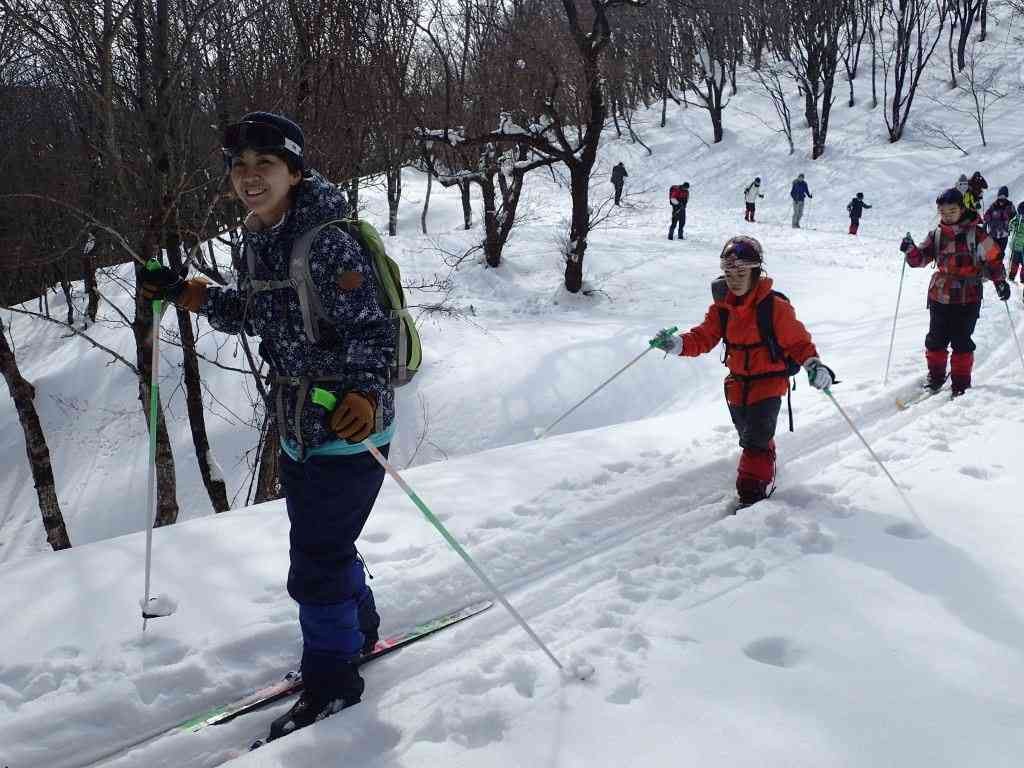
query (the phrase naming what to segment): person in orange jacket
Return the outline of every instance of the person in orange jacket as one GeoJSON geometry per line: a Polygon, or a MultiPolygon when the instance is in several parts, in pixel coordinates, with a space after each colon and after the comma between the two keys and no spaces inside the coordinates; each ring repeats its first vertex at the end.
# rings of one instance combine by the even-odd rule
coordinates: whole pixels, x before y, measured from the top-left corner
{"type": "Polygon", "coordinates": [[[792,305],[785,296],[773,290],[773,280],[762,275],[763,251],[760,243],[752,237],[738,235],[725,242],[720,258],[723,275],[712,283],[713,302],[701,324],[678,336],[664,329],[650,342],[652,346],[681,357],[692,357],[709,352],[723,340],[725,344],[725,364],[729,370],[725,383],[725,395],[742,450],[737,470],[738,508],[744,508],[768,497],[773,490],[776,456],[774,436],[782,398],[789,391],[790,360],[806,369],[811,386],[821,390],[828,389],[835,381],[834,372],[820,361],[817,350],[806,328],[797,318],[792,305]]]}

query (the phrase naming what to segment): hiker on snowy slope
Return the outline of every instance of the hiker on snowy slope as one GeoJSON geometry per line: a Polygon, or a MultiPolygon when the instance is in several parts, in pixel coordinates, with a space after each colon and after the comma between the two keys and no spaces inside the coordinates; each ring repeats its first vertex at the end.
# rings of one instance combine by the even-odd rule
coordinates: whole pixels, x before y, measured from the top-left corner
{"type": "Polygon", "coordinates": [[[1021,265],[1024,261],[1024,200],[1017,207],[1016,216],[1011,220],[1009,231],[1008,246],[1010,250],[1010,258],[1009,281],[1013,282],[1016,278],[1019,270],[1021,270],[1021,281],[1024,282],[1024,270],[1021,265]]]}
{"type": "Polygon", "coordinates": [[[1003,186],[999,188],[996,201],[989,207],[984,216],[984,220],[987,232],[999,246],[1001,252],[1005,255],[1009,233],[1010,222],[1015,213],[1014,205],[1008,198],[1008,187],[1003,186]]]}
{"type": "Polygon", "coordinates": [[[948,189],[935,199],[941,223],[919,246],[907,235],[899,246],[909,267],[923,267],[934,262],[936,269],[930,280],[927,305],[930,312],[930,326],[925,342],[928,371],[927,386],[936,392],[946,379],[947,358],[950,364],[952,396],[960,396],[970,387],[975,347],[972,337],[979,314],[983,295],[982,282],[985,278],[992,280],[999,300],[1008,301],[1010,292],[1000,250],[980,225],[977,213],[964,207],[962,194],[957,189],[948,189]],[[950,360],[947,349],[950,345],[953,352],[950,360]]]}
{"type": "Polygon", "coordinates": [[[984,191],[988,189],[988,183],[980,171],[975,171],[972,175],[968,182],[971,195],[971,200],[974,210],[979,211],[982,209],[984,191]]]}
{"type": "Polygon", "coordinates": [[[847,206],[847,210],[850,217],[850,225],[848,231],[850,235],[856,235],[858,231],[860,218],[862,217],[864,209],[870,209],[872,206],[864,202],[864,193],[859,191],[847,206]]]}
{"type": "Polygon", "coordinates": [[[611,182],[614,188],[614,204],[618,206],[620,204],[625,178],[628,177],[628,173],[623,163],[619,161],[613,168],[611,174],[611,182]]]}
{"type": "Polygon", "coordinates": [[[825,390],[834,383],[834,373],[820,361],[810,335],[796,316],[792,304],[781,294],[774,292],[772,279],[762,276],[763,253],[760,243],[752,237],[736,236],[725,242],[720,259],[723,275],[712,283],[713,301],[702,324],[681,335],[661,331],[650,343],[668,353],[684,357],[693,357],[713,350],[723,340],[725,344],[725,365],[730,369],[725,381],[725,395],[742,451],[738,465],[736,485],[740,509],[765,498],[773,491],[776,455],[774,437],[782,396],[788,394],[791,371],[787,358],[806,369],[811,386],[825,390]]]}
{"type": "Polygon", "coordinates": [[[805,199],[814,199],[805,180],[804,174],[800,173],[797,178],[793,181],[790,194],[793,201],[792,228],[799,228],[804,209],[804,203],[805,199]]]}
{"type": "Polygon", "coordinates": [[[756,203],[757,199],[766,197],[761,192],[761,181],[760,177],[756,177],[751,184],[746,187],[744,191],[745,207],[745,221],[754,222],[755,216],[756,203]]]}
{"type": "Polygon", "coordinates": [[[671,210],[671,221],[668,239],[672,241],[677,226],[680,241],[685,239],[684,230],[686,223],[686,209],[689,198],[689,182],[685,182],[681,185],[673,185],[669,191],[669,195],[671,210]]]}
{"type": "Polygon", "coordinates": [[[395,329],[377,300],[377,277],[371,257],[356,239],[337,226],[323,227],[312,239],[308,260],[312,283],[327,320],[320,323],[319,342],[309,339],[297,288],[288,281],[291,250],[297,239],[322,224],[346,217],[346,204],[337,189],[316,172],[305,169],[302,128],[283,116],[255,111],[225,130],[223,150],[234,192],[247,208],[237,288],[223,288],[183,279],[167,267],[143,275],[143,294],[148,298],[163,298],[205,316],[218,331],[261,336],[260,351],[274,374],[268,406],[281,437],[280,472],[291,527],[288,592],[298,604],[303,646],[301,669],[305,690],[295,705],[271,725],[271,739],[359,701],[365,686],[353,662],[377,642],[379,619],[355,546],[382,484],[384,472],[361,442],[367,438],[385,454],[393,432],[394,394],[387,375],[396,342],[395,329]],[[331,392],[338,401],[332,412],[312,399],[314,386],[331,392]]]}

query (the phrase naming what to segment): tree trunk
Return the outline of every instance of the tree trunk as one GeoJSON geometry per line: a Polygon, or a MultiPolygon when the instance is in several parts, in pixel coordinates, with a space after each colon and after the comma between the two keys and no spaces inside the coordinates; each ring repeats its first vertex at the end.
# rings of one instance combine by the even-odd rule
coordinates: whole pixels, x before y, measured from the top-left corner
{"type": "Polygon", "coordinates": [[[472,227],[472,211],[470,195],[470,187],[468,182],[460,180],[459,184],[464,220],[464,230],[470,230],[472,227]]]}
{"type": "Polygon", "coordinates": [[[96,277],[95,259],[92,252],[90,252],[82,256],[82,268],[85,288],[88,299],[87,307],[85,315],[88,320],[95,323],[98,310],[99,299],[99,295],[96,277]]]}
{"type": "Polygon", "coordinates": [[[590,224],[589,197],[589,168],[584,172],[581,166],[577,164],[571,167],[570,187],[572,199],[572,207],[570,237],[566,250],[565,287],[571,293],[578,293],[582,288],[583,264],[590,224]]]}
{"type": "Polygon", "coordinates": [[[72,299],[71,283],[68,276],[67,263],[64,262],[56,266],[62,291],[66,301],[67,307],[67,319],[66,324],[71,327],[74,321],[74,307],[72,299]]]}
{"type": "Polygon", "coordinates": [[[401,165],[389,168],[386,174],[387,186],[387,194],[389,211],[388,230],[388,234],[393,237],[397,235],[398,219],[398,210],[401,197],[402,188],[401,183],[401,174],[402,170],[401,165]]]}
{"type": "Polygon", "coordinates": [[[427,220],[432,188],[433,174],[428,169],[427,176],[427,187],[421,217],[421,228],[424,235],[428,234],[427,224],[427,220]]]}
{"type": "Polygon", "coordinates": [[[482,174],[478,182],[480,187],[484,206],[484,249],[487,266],[493,268],[499,267],[501,263],[501,246],[499,242],[499,237],[494,180],[494,173],[482,174]]]}
{"type": "Polygon", "coordinates": [[[982,0],[980,11],[980,36],[979,41],[982,42],[986,41],[987,37],[987,23],[988,19],[987,14],[988,4],[988,0],[982,0]]]}
{"type": "Polygon", "coordinates": [[[259,465],[257,486],[254,503],[260,503],[281,498],[283,494],[280,486],[279,471],[280,440],[276,422],[273,418],[266,419],[265,434],[259,459],[259,465]]]}
{"type": "Polygon", "coordinates": [[[347,192],[349,207],[349,214],[353,219],[358,218],[359,214],[359,196],[360,180],[358,176],[354,176],[350,181],[348,185],[347,192]]]}
{"type": "Polygon", "coordinates": [[[72,547],[57,497],[49,450],[34,404],[35,388],[21,376],[13,351],[7,342],[6,331],[0,316],[0,367],[15,405],[24,434],[25,444],[47,540],[54,551],[72,547]]]}
{"type": "MultiPolygon", "coordinates": [[[[186,397],[186,405],[193,442],[203,482],[215,513],[223,512],[230,509],[225,482],[215,461],[211,462],[212,456],[205,419],[200,372],[195,346],[195,338],[189,311],[176,308],[183,359],[183,375],[186,397]]],[[[180,243],[174,215],[169,223],[167,245],[168,262],[171,268],[180,271],[183,266],[180,243]]]]}

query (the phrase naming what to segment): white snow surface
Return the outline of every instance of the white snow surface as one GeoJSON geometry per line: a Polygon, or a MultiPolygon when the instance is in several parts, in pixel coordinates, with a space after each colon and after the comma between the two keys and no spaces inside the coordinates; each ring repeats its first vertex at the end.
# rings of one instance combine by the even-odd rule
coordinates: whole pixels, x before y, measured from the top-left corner
{"type": "MultiPolygon", "coordinates": [[[[933,199],[961,173],[977,170],[1024,197],[1019,134],[1020,88],[992,109],[988,148],[973,140],[966,118],[956,117],[970,158],[907,140],[890,146],[861,81],[857,107],[836,104],[825,159],[810,162],[803,128],[794,157],[769,126],[771,107],[748,79],[728,108],[726,140],[707,148],[707,113],[671,106],[664,130],[657,106],[634,121],[653,154],[608,131],[594,203],[612,192],[606,175],[619,159],[629,168],[625,204],[590,239],[585,268],[591,296],[571,296],[559,287],[568,195],[542,170],[527,181],[527,214],[497,271],[469,261],[455,273],[453,299],[467,319],[422,319],[425,364],[414,384],[401,390],[394,463],[566,666],[596,670],[587,682],[567,682],[501,606],[366,668],[364,703],[250,754],[243,752],[287,703],[197,733],[179,732],[121,752],[119,748],[278,678],[296,664],[300,647],[296,607],[285,592],[289,524],[283,501],[213,515],[198,473],[183,403],[178,351],[165,343],[162,387],[177,464],[181,523],[154,531],[153,594],[174,594],[179,608],[141,631],[146,483],[146,427],[131,372],[59,327],[5,311],[23,372],[33,384],[74,549],[48,552],[13,405],[0,397],[0,767],[57,768],[98,764],[120,768],[208,768],[236,756],[236,766],[547,766],[858,767],[1020,766],[1024,748],[1024,526],[1020,516],[1024,376],[1008,323],[1024,338],[1019,286],[1007,311],[989,288],[976,334],[975,388],[956,402],[940,395],[900,412],[893,401],[914,391],[922,374],[928,270],[907,270],[890,383],[881,385],[902,262],[896,245],[908,228],[920,240],[935,222],[933,199]],[[641,350],[660,327],[698,324],[706,311],[722,241],[739,232],[760,237],[776,287],[787,294],[841,381],[833,391],[920,513],[928,535],[917,538],[909,509],[827,399],[801,382],[793,395],[795,433],[780,419],[778,492],[768,501],[728,517],[738,448],[722,395],[719,352],[684,361],[648,354],[539,442],[533,436],[641,350]],[[667,241],[669,184],[691,182],[686,241],[667,241]],[[802,230],[790,229],[789,184],[804,171],[813,194],[802,230]],[[742,222],[742,189],[755,174],[765,180],[756,225],[742,222]],[[846,235],[845,203],[860,190],[870,204],[857,239],[846,235]]],[[[389,479],[358,545],[371,567],[385,634],[485,596],[485,589],[389,479]]],[[[408,171],[398,237],[387,241],[407,277],[447,274],[437,249],[462,252],[480,236],[462,231],[458,191],[434,188],[427,237],[417,233],[425,180],[408,171]]],[[[202,363],[215,405],[208,417],[211,442],[237,508],[244,502],[256,432],[244,426],[252,387],[241,375],[202,363]]],[[[91,335],[131,359],[132,336],[105,304],[91,335]]],[[[236,342],[201,325],[203,353],[244,368],[236,342]]],[[[988,45],[1019,74],[1022,58],[998,33],[988,45]]],[[[112,276],[101,288],[123,310],[131,303],[112,276]]],[[[918,98],[914,120],[952,117],[918,98]]],[[[371,220],[387,221],[380,192],[368,194],[371,220]]]]}

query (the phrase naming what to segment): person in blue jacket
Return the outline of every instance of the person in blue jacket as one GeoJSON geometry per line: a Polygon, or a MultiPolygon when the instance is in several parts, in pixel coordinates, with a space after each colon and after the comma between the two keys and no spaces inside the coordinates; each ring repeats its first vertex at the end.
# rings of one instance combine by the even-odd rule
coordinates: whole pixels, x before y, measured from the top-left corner
{"type": "Polygon", "coordinates": [[[198,280],[187,280],[166,267],[139,275],[144,298],[161,298],[203,315],[217,331],[259,336],[262,356],[270,363],[273,379],[267,406],[281,436],[280,475],[290,522],[290,566],[287,582],[288,593],[298,604],[303,647],[300,667],[305,690],[294,706],[271,725],[271,740],[360,701],[365,686],[355,662],[376,644],[380,620],[355,544],[381,489],[384,472],[362,442],[366,439],[386,454],[394,430],[395,402],[387,371],[396,345],[396,330],[377,300],[377,280],[371,256],[340,226],[324,226],[312,240],[307,265],[327,322],[321,322],[318,342],[308,339],[296,287],[288,283],[291,251],[297,238],[320,225],[347,217],[346,201],[334,185],[306,167],[302,128],[282,115],[255,111],[224,130],[223,151],[234,193],[249,211],[243,226],[243,248],[254,257],[239,260],[237,287],[215,287],[198,280]],[[331,411],[314,399],[315,389],[328,390],[338,403],[331,411]]]}
{"type": "Polygon", "coordinates": [[[805,199],[813,199],[813,195],[810,192],[803,173],[800,173],[797,178],[793,181],[790,194],[793,201],[792,228],[800,228],[800,222],[803,216],[805,199]]]}

